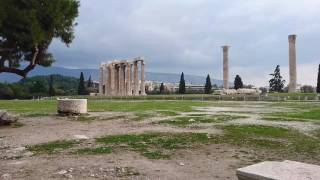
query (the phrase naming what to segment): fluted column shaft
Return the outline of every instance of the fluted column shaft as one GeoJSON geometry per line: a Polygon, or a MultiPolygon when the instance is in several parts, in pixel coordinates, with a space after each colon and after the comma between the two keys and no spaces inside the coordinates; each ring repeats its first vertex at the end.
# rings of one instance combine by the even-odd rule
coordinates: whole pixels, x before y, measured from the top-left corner
{"type": "Polygon", "coordinates": [[[103,83],[104,85],[103,78],[103,69],[102,65],[100,65],[99,72],[100,72],[99,83],[99,94],[102,95],[103,95],[103,83]]]}
{"type": "Polygon", "coordinates": [[[296,60],[296,35],[289,35],[288,39],[289,41],[289,74],[290,78],[289,87],[288,91],[292,93],[292,92],[296,92],[297,81],[297,77],[296,60]]]}
{"type": "Polygon", "coordinates": [[[225,89],[229,89],[229,50],[230,46],[222,46],[223,50],[223,88],[225,89]]]}
{"type": "Polygon", "coordinates": [[[131,64],[129,63],[126,64],[126,70],[125,68],[126,72],[125,76],[126,78],[126,83],[125,81],[126,85],[126,95],[130,96],[131,94],[132,96],[131,85],[131,64]]]}
{"type": "Polygon", "coordinates": [[[144,67],[145,69],[145,65],[144,61],[141,61],[141,82],[140,87],[141,95],[146,95],[145,88],[145,71],[144,67]]]}
{"type": "Polygon", "coordinates": [[[134,61],[134,87],[133,91],[134,95],[139,95],[139,84],[138,69],[138,61],[134,61]]]}

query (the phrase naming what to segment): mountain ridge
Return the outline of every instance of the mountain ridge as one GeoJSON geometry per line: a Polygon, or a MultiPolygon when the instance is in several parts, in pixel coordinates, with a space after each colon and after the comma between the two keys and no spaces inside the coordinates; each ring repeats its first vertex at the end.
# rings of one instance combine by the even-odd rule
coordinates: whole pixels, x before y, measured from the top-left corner
{"type": "MultiPolygon", "coordinates": [[[[38,67],[31,72],[28,76],[29,77],[44,75],[58,74],[60,75],[74,77],[78,78],[80,76],[80,72],[84,73],[86,79],[88,79],[90,75],[94,81],[98,81],[99,79],[99,70],[97,69],[71,69],[62,67],[58,67],[52,66],[54,67],[43,68],[45,67],[38,67]]],[[[180,79],[180,74],[172,73],[147,72],[146,72],[145,76],[147,81],[152,81],[168,83],[178,83],[180,79]]],[[[185,74],[185,79],[186,83],[198,85],[202,85],[205,84],[205,76],[201,76],[195,75],[185,74]]],[[[1,73],[0,76],[0,82],[6,82],[10,83],[19,81],[22,78],[18,76],[17,75],[5,73],[1,73]]],[[[216,79],[212,79],[212,84],[217,84],[215,85],[221,86],[222,84],[222,80],[216,79]]]]}

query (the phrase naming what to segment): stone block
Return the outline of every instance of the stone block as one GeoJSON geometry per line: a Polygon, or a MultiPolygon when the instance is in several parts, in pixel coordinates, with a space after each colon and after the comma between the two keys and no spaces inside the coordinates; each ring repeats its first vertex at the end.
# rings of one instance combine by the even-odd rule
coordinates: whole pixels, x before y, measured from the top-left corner
{"type": "Polygon", "coordinates": [[[58,105],[57,110],[59,114],[64,115],[75,115],[86,114],[87,112],[87,99],[58,99],[58,105]]]}
{"type": "Polygon", "coordinates": [[[239,180],[320,180],[320,166],[309,164],[299,162],[291,161],[286,160],[286,161],[281,162],[269,161],[263,162],[242,168],[238,169],[236,173],[239,180]]]}

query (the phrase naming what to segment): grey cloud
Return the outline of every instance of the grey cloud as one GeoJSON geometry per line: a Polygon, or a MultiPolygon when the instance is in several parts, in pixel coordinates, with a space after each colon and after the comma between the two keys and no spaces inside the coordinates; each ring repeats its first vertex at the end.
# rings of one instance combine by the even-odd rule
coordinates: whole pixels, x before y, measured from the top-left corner
{"type": "Polygon", "coordinates": [[[298,63],[303,64],[315,64],[319,62],[318,43],[320,39],[319,33],[320,21],[320,2],[316,0],[303,1],[297,0],[284,0],[280,2],[276,0],[235,0],[231,1],[209,0],[110,0],[106,1],[96,0],[81,0],[80,16],[78,20],[79,24],[76,28],[76,38],[69,49],[55,41],[50,49],[59,61],[54,65],[83,68],[97,68],[100,62],[110,59],[127,58],[142,56],[146,57],[149,71],[166,72],[183,72],[201,75],[210,74],[216,78],[221,78],[222,68],[222,58],[221,45],[228,44],[232,46],[230,52],[230,65],[234,70],[231,75],[240,74],[248,83],[265,84],[267,72],[272,72],[276,64],[286,67],[288,62],[287,52],[288,48],[287,35],[293,33],[298,34],[298,63]]]}

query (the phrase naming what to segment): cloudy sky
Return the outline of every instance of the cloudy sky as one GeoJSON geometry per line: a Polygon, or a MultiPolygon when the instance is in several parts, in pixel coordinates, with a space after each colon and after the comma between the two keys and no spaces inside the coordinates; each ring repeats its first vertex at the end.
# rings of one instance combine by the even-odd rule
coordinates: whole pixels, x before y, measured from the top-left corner
{"type": "Polygon", "coordinates": [[[297,34],[298,82],[302,84],[308,84],[315,85],[318,65],[320,61],[320,0],[230,0],[226,1],[216,0],[81,0],[80,14],[77,20],[79,24],[75,30],[75,39],[69,48],[57,41],[52,44],[50,48],[57,60],[55,66],[74,68],[97,68],[101,62],[113,59],[131,58],[139,56],[145,56],[148,72],[163,72],[192,74],[204,76],[209,73],[213,78],[222,79],[222,51],[221,46],[226,44],[231,46],[230,53],[230,71],[232,80],[237,73],[241,76],[245,84],[267,85],[269,75],[278,63],[281,67],[282,75],[288,80],[288,34],[297,34]]]}

